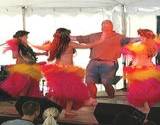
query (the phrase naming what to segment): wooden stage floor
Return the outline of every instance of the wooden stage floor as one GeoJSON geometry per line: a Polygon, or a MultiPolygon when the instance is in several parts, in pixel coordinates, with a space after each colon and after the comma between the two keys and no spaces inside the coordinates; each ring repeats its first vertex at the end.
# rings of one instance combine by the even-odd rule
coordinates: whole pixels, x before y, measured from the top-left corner
{"type": "MultiPolygon", "coordinates": [[[[74,125],[99,125],[99,124],[94,115],[94,111],[96,107],[83,107],[77,111],[77,115],[73,117],[68,117],[67,119],[64,115],[64,112],[62,112],[59,118],[59,122],[62,123],[66,123],[67,125],[71,125],[71,122],[74,125]]],[[[105,103],[120,104],[128,104],[127,100],[126,99],[126,92],[122,91],[117,91],[115,97],[113,99],[109,99],[105,93],[106,92],[99,92],[98,95],[97,99],[97,103],[105,103]]]]}

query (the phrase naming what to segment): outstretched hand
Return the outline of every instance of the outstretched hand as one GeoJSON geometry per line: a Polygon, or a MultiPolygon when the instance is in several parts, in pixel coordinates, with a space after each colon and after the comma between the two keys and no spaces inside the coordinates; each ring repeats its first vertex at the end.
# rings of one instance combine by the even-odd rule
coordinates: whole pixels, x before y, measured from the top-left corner
{"type": "Polygon", "coordinates": [[[43,55],[48,56],[48,52],[43,52],[43,55]]]}

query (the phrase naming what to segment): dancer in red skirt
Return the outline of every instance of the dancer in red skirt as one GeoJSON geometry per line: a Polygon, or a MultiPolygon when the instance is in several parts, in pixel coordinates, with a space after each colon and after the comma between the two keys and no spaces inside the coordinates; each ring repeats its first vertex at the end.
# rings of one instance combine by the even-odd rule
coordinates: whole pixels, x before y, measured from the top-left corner
{"type": "Polygon", "coordinates": [[[80,44],[73,42],[70,41],[70,30],[63,28],[59,28],[54,35],[54,38],[52,42],[45,43],[45,44],[41,46],[33,45],[35,47],[42,50],[48,51],[49,55],[49,56],[48,60],[51,61],[55,59],[55,64],[49,64],[42,66],[42,70],[47,81],[49,90],[48,95],[48,96],[53,98],[55,100],[66,109],[65,115],[73,115],[76,113],[72,111],[70,110],[72,109],[78,109],[82,106],[87,105],[92,105],[96,103],[96,100],[92,98],[91,97],[89,93],[88,89],[86,85],[83,81],[84,75],[84,70],[80,68],[73,65],[73,55],[75,52],[75,48],[91,48],[91,47],[96,45],[103,41],[103,37],[99,42],[86,45],[80,44]]]}
{"type": "MultiPolygon", "coordinates": [[[[36,59],[37,52],[36,54],[27,43],[27,39],[29,32],[22,30],[18,31],[17,31],[13,37],[13,39],[9,40],[6,42],[7,46],[4,51],[5,52],[9,50],[13,51],[12,52],[13,58],[16,59],[16,65],[11,65],[7,67],[7,69],[9,73],[8,77],[4,80],[0,87],[0,89],[4,91],[13,97],[24,96],[30,96],[37,97],[42,96],[42,95],[39,88],[39,81],[41,78],[42,77],[39,65],[40,64],[36,64],[37,57],[36,59]]],[[[42,53],[43,55],[46,53],[42,53]]]]}

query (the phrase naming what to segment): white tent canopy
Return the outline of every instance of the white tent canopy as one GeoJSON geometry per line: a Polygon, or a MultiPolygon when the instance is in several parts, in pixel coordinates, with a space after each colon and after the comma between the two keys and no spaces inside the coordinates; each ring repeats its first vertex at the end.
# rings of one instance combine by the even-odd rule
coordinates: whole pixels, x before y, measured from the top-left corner
{"type": "Polygon", "coordinates": [[[143,11],[143,8],[145,13],[147,9],[153,11],[159,11],[160,7],[160,1],[158,0],[123,0],[4,0],[0,0],[0,7],[19,7],[23,6],[33,8],[39,7],[40,8],[46,7],[57,8],[99,8],[112,9],[116,6],[120,4],[122,4],[126,6],[128,11],[131,10],[136,12],[137,10],[139,11],[143,11]],[[139,9],[140,8],[142,9],[139,9]]]}
{"type": "Polygon", "coordinates": [[[123,4],[129,7],[130,8],[150,8],[155,7],[159,8],[160,6],[160,1],[158,0],[125,0],[4,0],[0,0],[0,7],[17,7],[22,6],[33,7],[63,7],[61,8],[70,7],[74,7],[72,8],[81,7],[85,7],[89,8],[91,7],[102,8],[102,7],[111,9],[119,4],[123,4]]]}
{"type": "Polygon", "coordinates": [[[62,8],[67,7],[109,7],[117,5],[118,2],[113,0],[5,0],[5,2],[2,2],[0,6],[4,6],[6,7],[11,6],[9,7],[17,6],[21,6],[38,7],[64,7],[62,8]]]}

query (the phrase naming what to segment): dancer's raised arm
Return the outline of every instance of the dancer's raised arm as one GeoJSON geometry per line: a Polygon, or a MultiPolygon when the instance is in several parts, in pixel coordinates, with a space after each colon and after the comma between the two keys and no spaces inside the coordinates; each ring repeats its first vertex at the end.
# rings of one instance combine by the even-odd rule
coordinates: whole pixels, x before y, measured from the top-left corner
{"type": "Polygon", "coordinates": [[[51,42],[50,41],[46,41],[44,44],[40,45],[35,45],[31,43],[30,44],[31,46],[35,48],[40,50],[49,51],[51,47],[51,42]]]}

